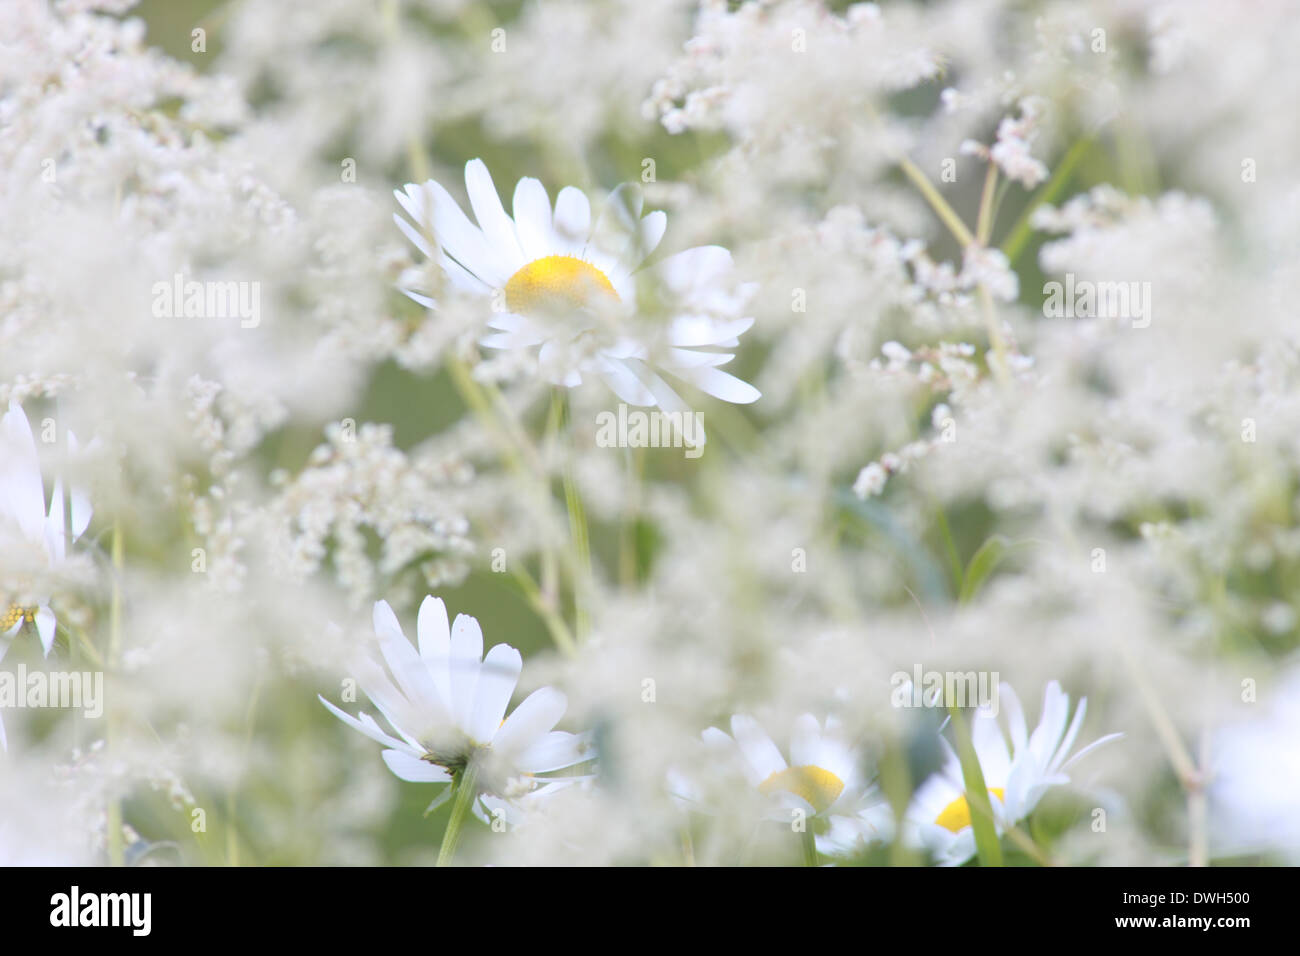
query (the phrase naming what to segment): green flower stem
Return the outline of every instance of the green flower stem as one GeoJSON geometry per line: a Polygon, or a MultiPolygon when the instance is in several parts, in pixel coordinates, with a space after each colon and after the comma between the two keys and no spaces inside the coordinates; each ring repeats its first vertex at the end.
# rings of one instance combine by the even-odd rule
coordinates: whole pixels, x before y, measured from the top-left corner
{"type": "MultiPolygon", "coordinates": [[[[991,163],[981,200],[978,228],[981,235],[974,235],[921,169],[905,156],[899,156],[898,162],[901,169],[926,200],[964,250],[970,247],[984,245],[992,229],[993,200],[996,184],[996,167],[991,163]]],[[[985,285],[981,283],[977,289],[984,315],[991,347],[995,358],[989,363],[1000,384],[1005,386],[1009,381],[1006,343],[997,322],[992,297],[985,285]]]]}
{"type": "Polygon", "coordinates": [[[962,220],[925,174],[907,156],[899,156],[898,163],[905,175],[909,178],[956,239],[963,249],[975,243],[975,238],[962,220]]]}
{"type": "MultiPolygon", "coordinates": [[[[526,494],[532,495],[538,513],[550,513],[550,482],[541,455],[515,421],[506,402],[495,389],[489,390],[476,380],[468,366],[454,357],[447,362],[451,378],[466,405],[476,416],[501,448],[506,465],[519,480],[526,494]]],[[[572,632],[559,616],[555,590],[556,566],[559,562],[577,581],[577,573],[571,553],[566,549],[547,549],[542,554],[542,580],[540,588],[516,562],[511,562],[512,571],[533,608],[543,619],[558,649],[570,655],[575,648],[572,632]]]]}
{"type": "Polygon", "coordinates": [[[580,640],[589,632],[589,612],[592,587],[591,555],[588,524],[585,509],[576,481],[574,464],[576,458],[572,435],[572,410],[565,393],[558,387],[552,390],[551,414],[558,426],[558,436],[563,445],[562,451],[563,485],[573,555],[570,567],[572,580],[576,637],[580,640]]]}
{"type": "MultiPolygon", "coordinates": [[[[115,667],[120,655],[122,628],[122,574],[124,566],[124,539],[120,521],[114,521],[111,551],[113,578],[110,612],[110,635],[107,659],[110,667],[115,667]]],[[[117,794],[110,792],[106,812],[106,841],[109,864],[114,867],[124,866],[125,854],[121,803],[117,794]]],[[[108,753],[112,755],[117,731],[115,716],[110,712],[107,716],[106,740],[108,753]]]]}
{"type": "Polygon", "coordinates": [[[966,800],[970,813],[979,861],[982,866],[1002,867],[1002,853],[994,821],[990,797],[972,740],[961,709],[950,704],[948,710],[956,739],[957,749],[962,769],[966,800]]]}
{"type": "Polygon", "coordinates": [[[556,646],[567,655],[572,655],[576,649],[576,642],[570,629],[556,609],[553,602],[546,596],[527,570],[516,564],[511,566],[511,572],[533,609],[543,620],[556,646]]]}
{"type": "Polygon", "coordinates": [[[801,836],[804,865],[814,867],[818,865],[818,854],[815,841],[815,836],[810,829],[805,828],[801,836]]]}
{"type": "Polygon", "coordinates": [[[1032,215],[1041,205],[1055,201],[1070,180],[1077,166],[1094,144],[1093,140],[1086,137],[1075,142],[1064,156],[1050,179],[1035,195],[1018,218],[1002,245],[1002,250],[1012,267],[1026,247],[1033,233],[1031,222],[1032,215]]]}
{"type": "Polygon", "coordinates": [[[987,245],[992,231],[995,207],[994,200],[998,179],[998,166],[990,161],[988,168],[979,208],[975,239],[981,245],[987,245]]]}
{"type": "Polygon", "coordinates": [[[637,525],[640,510],[645,468],[645,450],[641,448],[625,449],[626,472],[631,490],[620,529],[619,544],[619,576],[622,586],[629,590],[635,588],[639,572],[638,566],[637,525]]]}
{"type": "Polygon", "coordinates": [[[437,861],[437,867],[449,866],[453,859],[460,837],[463,825],[477,796],[477,769],[472,759],[457,776],[452,785],[457,788],[452,807],[451,814],[444,834],[437,861]]]}

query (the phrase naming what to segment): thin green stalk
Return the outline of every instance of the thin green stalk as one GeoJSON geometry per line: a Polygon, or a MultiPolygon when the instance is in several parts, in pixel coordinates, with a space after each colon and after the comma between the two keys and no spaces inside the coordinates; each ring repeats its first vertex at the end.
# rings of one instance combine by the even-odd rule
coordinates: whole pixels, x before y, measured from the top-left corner
{"type": "Polygon", "coordinates": [[[526,570],[517,564],[512,564],[510,570],[535,612],[541,616],[557,648],[567,655],[573,656],[576,649],[576,643],[571,631],[553,604],[542,591],[526,570]]]}
{"type": "MultiPolygon", "coordinates": [[[[226,833],[227,841],[226,845],[227,865],[231,867],[240,866],[239,845],[239,834],[236,826],[238,793],[240,780],[238,776],[232,783],[227,798],[226,814],[227,822],[226,833]]],[[[248,701],[244,718],[245,730],[242,748],[242,762],[244,766],[248,765],[253,743],[256,710],[259,702],[263,681],[259,678],[248,701]]]]}
{"type": "Polygon", "coordinates": [[[998,321],[992,297],[986,285],[980,284],[977,291],[985,321],[987,331],[994,354],[993,361],[989,363],[1000,384],[1005,385],[1009,383],[1008,349],[998,321]]]}
{"type": "Polygon", "coordinates": [[[681,832],[681,839],[683,866],[692,867],[696,866],[693,842],[689,830],[683,829],[681,832]]]}
{"type": "MultiPolygon", "coordinates": [[[[991,164],[981,201],[980,220],[977,226],[983,235],[982,239],[973,234],[925,174],[907,157],[903,156],[898,159],[900,167],[961,245],[963,251],[971,247],[984,245],[992,227],[992,212],[996,181],[996,167],[991,164]]],[[[1009,381],[1006,343],[998,325],[991,295],[981,282],[978,291],[995,360],[989,363],[999,383],[1005,386],[1009,381]]]]}
{"type": "MultiPolygon", "coordinates": [[[[107,658],[110,667],[115,667],[120,655],[122,628],[122,576],[124,565],[124,541],[120,520],[114,522],[111,555],[113,570],[113,579],[110,610],[110,638],[107,658]]],[[[123,820],[120,800],[117,794],[110,792],[106,812],[106,840],[109,864],[114,867],[124,866],[123,820]]],[[[108,753],[112,754],[117,734],[116,719],[110,711],[108,717],[106,731],[108,753]]]]}
{"type": "Polygon", "coordinates": [[[990,161],[988,168],[979,208],[975,238],[980,245],[987,245],[993,226],[994,200],[998,178],[998,166],[990,161]]]}
{"type": "Polygon", "coordinates": [[[1002,853],[994,821],[990,797],[972,740],[961,709],[950,703],[948,710],[956,739],[957,751],[961,764],[966,797],[980,865],[988,867],[1002,867],[1002,853]]]}
{"type": "Polygon", "coordinates": [[[1048,182],[1040,188],[1022,212],[1004,240],[1001,249],[1011,265],[1015,263],[1026,247],[1033,233],[1031,222],[1033,213],[1043,204],[1053,202],[1067,186],[1077,166],[1093,145],[1092,138],[1084,138],[1075,142],[1062,159],[1048,182]]]}
{"type": "Polygon", "coordinates": [[[818,865],[818,853],[816,847],[814,832],[806,828],[801,835],[801,840],[803,852],[804,865],[814,867],[818,865]]]}
{"type": "Polygon", "coordinates": [[[644,477],[645,455],[643,448],[625,449],[629,490],[628,501],[620,531],[619,552],[619,576],[623,587],[629,589],[635,587],[638,575],[637,522],[640,509],[640,497],[644,477]]]}
{"type": "Polygon", "coordinates": [[[574,463],[574,453],[571,431],[571,410],[566,399],[560,396],[557,390],[555,399],[565,406],[562,413],[566,435],[564,443],[563,485],[570,526],[570,536],[576,556],[574,563],[573,590],[576,635],[580,641],[588,633],[590,624],[591,562],[589,531],[585,509],[576,481],[574,463]]]}
{"type": "Polygon", "coordinates": [[[457,789],[448,823],[444,834],[437,861],[437,867],[449,866],[454,857],[464,823],[477,797],[477,767],[472,759],[459,774],[453,784],[457,789]]]}
{"type": "MultiPolygon", "coordinates": [[[[532,495],[539,513],[549,512],[551,506],[549,480],[540,454],[514,421],[502,396],[494,390],[491,394],[477,381],[464,363],[452,358],[448,363],[451,378],[463,400],[501,447],[506,464],[520,481],[526,493],[532,495]]],[[[510,562],[514,575],[524,586],[524,590],[534,608],[542,617],[559,649],[570,655],[574,649],[573,635],[556,612],[557,600],[557,561],[562,562],[576,580],[577,574],[567,550],[555,551],[547,547],[542,554],[542,580],[540,589],[516,562],[510,562]]]]}
{"type": "MultiPolygon", "coordinates": [[[[1208,801],[1204,781],[1204,774],[1200,773],[1192,785],[1186,785],[1188,813],[1189,867],[1205,867],[1209,865],[1208,828],[1208,801]]],[[[1203,730],[1201,735],[1199,753],[1200,768],[1209,766],[1209,735],[1203,730]]]]}
{"type": "Polygon", "coordinates": [[[975,238],[960,217],[943,197],[927,176],[906,155],[898,159],[900,168],[913,183],[964,249],[975,242],[975,238]]]}

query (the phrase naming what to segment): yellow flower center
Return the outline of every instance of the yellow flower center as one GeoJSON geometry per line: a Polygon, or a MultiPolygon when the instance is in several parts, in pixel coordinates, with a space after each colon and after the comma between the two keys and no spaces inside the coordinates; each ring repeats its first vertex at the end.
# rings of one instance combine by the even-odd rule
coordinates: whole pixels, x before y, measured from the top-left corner
{"type": "Polygon", "coordinates": [[[785,768],[773,773],[758,786],[761,793],[770,794],[776,791],[785,791],[803,798],[819,813],[824,812],[837,800],[844,788],[844,782],[837,776],[829,771],[815,765],[804,765],[785,768]]]}
{"type": "Polygon", "coordinates": [[[0,619],[0,633],[6,633],[21,622],[30,623],[34,622],[37,608],[25,608],[17,604],[10,603],[0,619]]]}
{"type": "MultiPolygon", "coordinates": [[[[951,832],[956,833],[971,825],[972,821],[970,808],[966,796],[963,794],[946,806],[936,818],[934,823],[947,829],[951,832]]],[[[1001,802],[1005,802],[1005,795],[1004,788],[989,788],[989,793],[995,796],[1001,802]]]]}
{"type": "Polygon", "coordinates": [[[588,262],[571,256],[553,255],[534,260],[517,271],[505,284],[506,305],[511,312],[522,314],[542,310],[571,310],[588,304],[594,295],[607,295],[617,301],[619,297],[608,277],[588,262]]]}

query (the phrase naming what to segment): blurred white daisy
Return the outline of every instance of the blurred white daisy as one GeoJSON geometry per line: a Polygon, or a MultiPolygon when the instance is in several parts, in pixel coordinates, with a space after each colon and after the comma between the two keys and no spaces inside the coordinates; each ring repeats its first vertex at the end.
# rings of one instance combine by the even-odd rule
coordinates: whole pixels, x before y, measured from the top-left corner
{"type": "MultiPolygon", "coordinates": [[[[1070,783],[1065,770],[1095,748],[1123,734],[1109,734],[1069,756],[1086,714],[1087,699],[1082,697],[1071,721],[1069,699],[1056,680],[1046,686],[1041,718],[1032,735],[1028,734],[1023,709],[1012,688],[1006,683],[999,684],[999,697],[1008,722],[1009,743],[993,709],[987,704],[977,710],[971,726],[971,737],[989,795],[998,834],[1027,817],[1050,787],[1070,783]]],[[[959,757],[944,738],[940,738],[946,756],[944,766],[919,786],[904,817],[904,836],[914,845],[926,847],[941,865],[961,865],[977,852],[959,757]]]]}
{"type": "Polygon", "coordinates": [[[482,631],[476,619],[461,613],[449,628],[446,608],[442,600],[426,596],[417,616],[418,650],[407,640],[391,607],[383,600],[374,604],[373,623],[382,662],[367,653],[357,660],[358,683],[394,733],[387,732],[370,714],[349,715],[321,696],[322,703],[344,722],[387,747],[382,756],[391,771],[402,780],[429,783],[451,782],[473,762],[478,790],[473,812],[483,820],[502,803],[554,791],[547,784],[562,781],[536,776],[576,765],[593,758],[588,736],[553,730],[565,712],[567,700],[561,691],[546,686],[531,693],[507,718],[506,711],[521,672],[522,660],[516,648],[498,643],[484,656],[482,631]]]}
{"type": "Polygon", "coordinates": [[[1294,669],[1279,680],[1265,702],[1249,706],[1261,708],[1255,718],[1226,726],[1216,732],[1211,752],[1213,772],[1209,791],[1213,825],[1211,830],[1217,855],[1263,852],[1280,855],[1291,863],[1300,863],[1300,816],[1297,812],[1296,781],[1300,779],[1300,670],[1294,669]]]}
{"type": "Polygon", "coordinates": [[[710,726],[701,737],[725,760],[737,763],[748,782],[773,803],[771,818],[790,825],[798,810],[815,837],[817,851],[826,855],[844,855],[871,842],[889,840],[893,829],[893,813],[873,785],[863,777],[856,754],[844,739],[838,722],[829,717],[823,726],[812,714],[804,714],[796,719],[789,740],[789,759],[754,719],[745,715],[735,715],[730,720],[731,734],[710,726]]]}
{"type": "MultiPolygon", "coordinates": [[[[43,480],[36,445],[26,414],[20,406],[12,402],[0,422],[0,539],[10,566],[29,569],[38,579],[44,573],[55,573],[66,559],[68,545],[83,534],[93,514],[87,494],[74,487],[69,495],[70,526],[67,521],[62,480],[56,477],[47,509],[43,480]]],[[[32,581],[6,580],[0,587],[0,632],[6,639],[14,635],[26,624],[35,624],[44,652],[48,655],[55,639],[57,620],[46,595],[31,593],[32,581]]],[[[69,451],[75,453],[78,446],[74,435],[68,434],[69,451]]],[[[0,637],[0,659],[7,650],[8,642],[0,637]]]]}
{"type": "MultiPolygon", "coordinates": [[[[475,158],[466,165],[466,187],[476,226],[443,187],[433,180],[394,193],[411,220],[394,215],[403,233],[427,256],[434,256],[456,287],[494,298],[494,314],[488,324],[494,331],[480,343],[491,349],[539,349],[541,371],[554,384],[574,387],[594,374],[625,403],[683,413],[690,409],[659,373],[664,372],[726,402],[751,403],[761,396],[755,388],[718,368],[732,359],[739,338],[754,322],[740,313],[754,286],[734,282],[731,254],[720,246],[694,247],[644,266],[664,235],[668,217],[660,210],[643,215],[641,189],[626,183],[613,191],[595,222],[587,196],[574,186],[560,189],[553,208],[544,186],[534,178],[521,178],[513,194],[513,218],[505,212],[485,163],[475,158]],[[638,275],[649,272],[655,297],[666,302],[673,316],[661,336],[647,337],[636,329],[638,275]]],[[[406,294],[429,307],[433,300],[409,288],[406,294]]]]}

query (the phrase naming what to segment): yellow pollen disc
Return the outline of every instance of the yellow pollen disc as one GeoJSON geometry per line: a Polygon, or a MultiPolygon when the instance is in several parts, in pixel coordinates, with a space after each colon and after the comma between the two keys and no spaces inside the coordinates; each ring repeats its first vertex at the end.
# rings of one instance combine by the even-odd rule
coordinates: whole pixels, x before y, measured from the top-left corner
{"type": "MultiPolygon", "coordinates": [[[[971,825],[972,821],[970,808],[965,795],[963,794],[946,806],[935,820],[936,824],[956,833],[971,825]]],[[[989,793],[994,796],[1001,802],[1005,802],[1005,795],[1004,788],[989,788],[989,793]]]]}
{"type": "Polygon", "coordinates": [[[819,813],[829,808],[841,794],[845,784],[838,776],[823,768],[811,765],[804,765],[785,768],[772,774],[758,786],[761,793],[770,794],[776,791],[785,791],[803,798],[819,813]]]}
{"type": "Polygon", "coordinates": [[[0,619],[0,633],[5,633],[21,622],[31,623],[35,620],[36,608],[24,608],[19,605],[10,603],[0,619]]]}
{"type": "Polygon", "coordinates": [[[588,304],[594,295],[607,295],[618,301],[617,292],[605,274],[586,261],[571,256],[553,255],[532,261],[516,272],[505,284],[506,305],[512,313],[528,313],[540,310],[558,310],[578,308],[588,304]]]}

